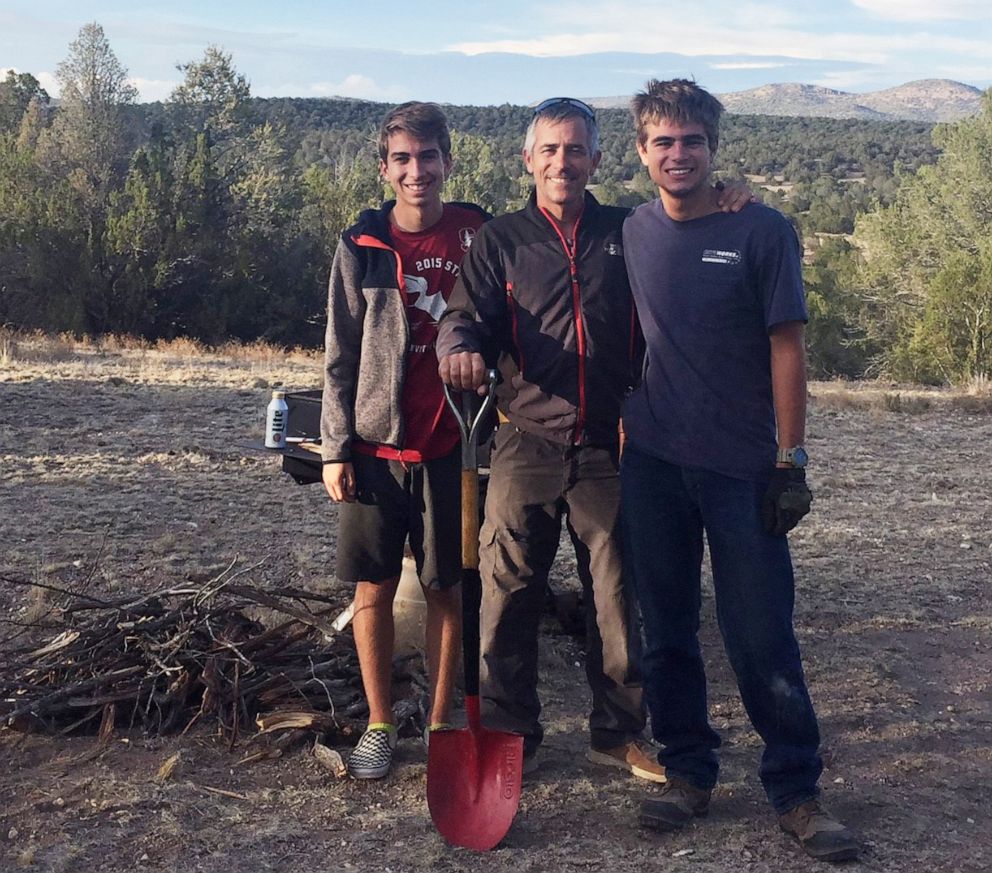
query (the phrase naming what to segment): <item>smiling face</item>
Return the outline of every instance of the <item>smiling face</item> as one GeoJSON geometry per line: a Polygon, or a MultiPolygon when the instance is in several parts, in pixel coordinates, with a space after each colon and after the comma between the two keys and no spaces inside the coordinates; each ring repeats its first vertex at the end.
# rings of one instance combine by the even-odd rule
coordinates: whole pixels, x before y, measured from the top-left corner
{"type": "Polygon", "coordinates": [[[534,177],[537,205],[560,219],[569,217],[583,207],[585,187],[601,158],[601,152],[591,150],[589,131],[584,118],[576,115],[559,120],[539,118],[534,129],[534,141],[532,147],[523,151],[526,168],[534,177]]]}
{"type": "Polygon", "coordinates": [[[644,127],[646,135],[643,143],[638,142],[638,152],[652,180],[658,187],[660,194],[667,207],[670,199],[682,212],[709,201],[709,189],[708,182],[714,156],[704,126],[694,122],[680,123],[663,118],[657,122],[649,122],[644,127]]]}
{"type": "Polygon", "coordinates": [[[395,191],[397,202],[395,210],[398,218],[407,213],[439,213],[442,209],[441,194],[445,177],[451,170],[451,159],[444,156],[437,139],[421,140],[404,131],[396,131],[388,135],[388,148],[385,159],[380,160],[380,173],[395,191]]]}

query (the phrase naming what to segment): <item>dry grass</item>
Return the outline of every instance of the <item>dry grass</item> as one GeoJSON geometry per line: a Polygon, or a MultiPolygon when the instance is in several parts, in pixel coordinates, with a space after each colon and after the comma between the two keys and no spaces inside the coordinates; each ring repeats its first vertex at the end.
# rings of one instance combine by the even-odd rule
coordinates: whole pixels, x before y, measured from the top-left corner
{"type": "Polygon", "coordinates": [[[960,391],[955,393],[953,400],[953,407],[962,411],[973,413],[992,413],[992,378],[984,374],[980,374],[971,377],[968,381],[961,386],[960,391]]]}
{"type": "Polygon", "coordinates": [[[314,362],[320,359],[322,355],[322,349],[309,349],[298,346],[288,349],[259,340],[249,343],[242,343],[230,341],[217,347],[212,351],[234,362],[279,363],[288,361],[307,364],[314,362]]]}
{"type": "MultiPolygon", "coordinates": [[[[297,347],[287,348],[260,340],[244,343],[231,340],[214,347],[187,337],[154,341],[128,335],[74,336],[68,333],[48,334],[37,331],[20,331],[0,326],[0,365],[10,365],[19,360],[37,363],[62,363],[92,356],[138,359],[150,366],[182,364],[186,367],[246,364],[259,369],[252,387],[264,388],[283,383],[281,378],[273,377],[273,371],[287,365],[311,367],[318,373],[322,350],[297,347]]],[[[813,382],[809,385],[812,403],[820,409],[846,410],[864,410],[877,414],[919,415],[934,409],[957,410],[972,414],[992,414],[992,378],[979,374],[956,388],[932,388],[878,380],[813,382]]]]}
{"type": "Polygon", "coordinates": [[[985,374],[979,374],[971,377],[962,387],[962,390],[968,394],[987,397],[992,396],[992,377],[985,374]]]}
{"type": "Polygon", "coordinates": [[[16,339],[12,332],[4,328],[0,328],[0,365],[8,365],[17,359],[17,352],[18,348],[16,339]]]}
{"type": "Polygon", "coordinates": [[[274,365],[289,362],[303,364],[315,363],[321,355],[321,350],[298,347],[288,348],[259,340],[246,343],[230,340],[215,347],[189,337],[152,341],[139,337],[116,334],[75,336],[68,333],[55,334],[38,331],[22,331],[0,326],[0,364],[10,364],[16,361],[29,361],[43,363],[56,363],[71,360],[83,354],[145,356],[151,353],[165,357],[188,361],[215,358],[235,363],[274,365]]]}
{"type": "Polygon", "coordinates": [[[939,388],[902,384],[879,380],[811,382],[809,388],[812,404],[819,409],[844,410],[863,410],[878,414],[891,413],[907,415],[920,415],[933,410],[956,410],[976,414],[992,413],[992,380],[976,378],[961,386],[950,388],[939,388]]]}
{"type": "Polygon", "coordinates": [[[0,326],[0,364],[9,365],[17,361],[27,361],[53,363],[68,361],[76,356],[75,342],[68,334],[45,334],[40,331],[20,331],[0,326]]]}
{"type": "Polygon", "coordinates": [[[932,407],[932,403],[929,397],[917,394],[896,392],[882,394],[882,405],[888,411],[897,413],[918,414],[929,411],[932,407]]]}

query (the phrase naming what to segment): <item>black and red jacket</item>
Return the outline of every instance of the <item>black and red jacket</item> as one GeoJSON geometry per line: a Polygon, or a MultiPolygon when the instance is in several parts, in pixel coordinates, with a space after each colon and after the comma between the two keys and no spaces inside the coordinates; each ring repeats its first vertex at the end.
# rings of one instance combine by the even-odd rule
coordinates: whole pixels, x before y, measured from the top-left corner
{"type": "Polygon", "coordinates": [[[503,378],[497,392],[498,408],[513,425],[561,444],[610,445],[616,442],[622,400],[639,376],[642,346],[622,250],[622,224],[630,210],[602,205],[586,191],[584,211],[576,227],[574,254],[551,218],[538,207],[533,193],[525,209],[494,219],[481,228],[465,260],[439,328],[438,357],[462,351],[482,352],[489,366],[497,365],[503,378]]]}

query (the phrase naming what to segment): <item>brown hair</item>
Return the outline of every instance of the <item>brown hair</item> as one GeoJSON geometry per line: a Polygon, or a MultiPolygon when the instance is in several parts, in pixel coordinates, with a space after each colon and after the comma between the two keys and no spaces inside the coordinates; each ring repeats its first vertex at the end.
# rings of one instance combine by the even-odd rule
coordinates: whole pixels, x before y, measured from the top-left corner
{"type": "Polygon", "coordinates": [[[387,114],[380,125],[378,139],[379,158],[385,163],[388,155],[388,142],[390,134],[402,131],[419,140],[436,139],[444,158],[451,159],[451,142],[447,119],[440,107],[435,103],[411,101],[397,106],[387,114]]]}
{"type": "Polygon", "coordinates": [[[719,139],[719,121],[724,108],[718,99],[691,80],[677,79],[662,81],[652,79],[646,83],[645,90],[636,94],[630,102],[636,126],[638,143],[643,147],[647,141],[647,125],[664,119],[682,124],[697,123],[702,125],[707,136],[710,153],[716,152],[719,139]]]}

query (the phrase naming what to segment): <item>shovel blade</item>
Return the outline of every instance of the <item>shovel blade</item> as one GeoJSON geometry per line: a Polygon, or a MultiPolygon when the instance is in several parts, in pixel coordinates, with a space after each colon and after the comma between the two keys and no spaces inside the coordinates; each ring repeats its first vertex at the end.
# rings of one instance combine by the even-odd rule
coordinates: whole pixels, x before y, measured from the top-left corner
{"type": "Polygon", "coordinates": [[[478,851],[487,851],[495,847],[506,834],[514,818],[520,799],[523,753],[523,738],[517,734],[475,728],[431,732],[428,750],[427,799],[432,819],[437,829],[450,844],[478,851]]]}

